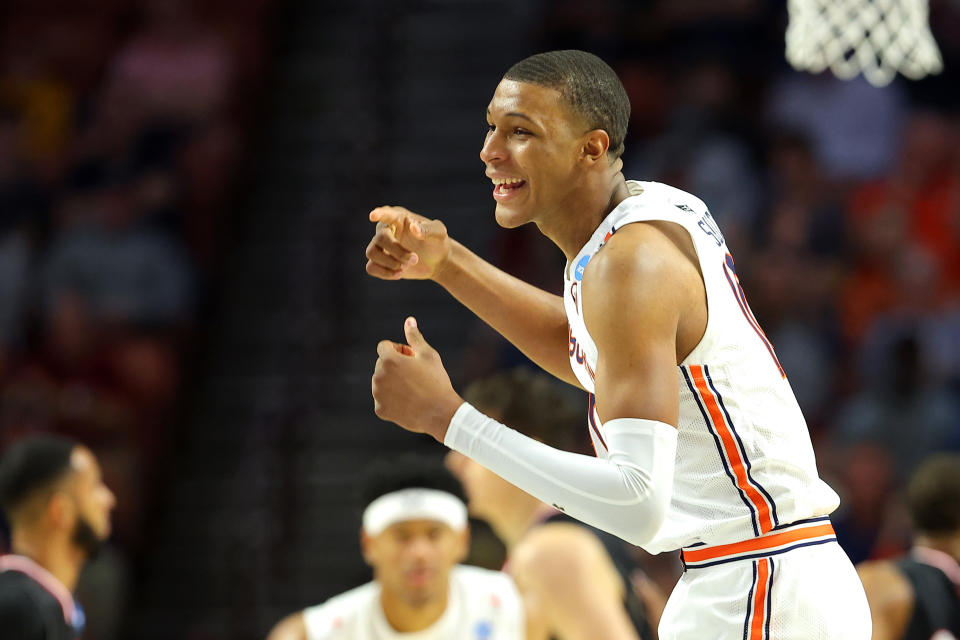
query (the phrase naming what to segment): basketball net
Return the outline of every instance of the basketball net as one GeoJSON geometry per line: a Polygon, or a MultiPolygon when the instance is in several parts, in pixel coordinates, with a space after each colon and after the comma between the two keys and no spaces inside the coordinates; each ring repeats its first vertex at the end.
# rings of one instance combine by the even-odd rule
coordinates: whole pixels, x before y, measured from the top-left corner
{"type": "Polygon", "coordinates": [[[898,71],[908,78],[915,80],[942,70],[942,58],[928,25],[928,0],[788,0],[789,23],[786,34],[786,58],[796,70],[818,73],[828,68],[840,79],[850,79],[861,72],[870,83],[879,87],[890,83],[898,71]]]}

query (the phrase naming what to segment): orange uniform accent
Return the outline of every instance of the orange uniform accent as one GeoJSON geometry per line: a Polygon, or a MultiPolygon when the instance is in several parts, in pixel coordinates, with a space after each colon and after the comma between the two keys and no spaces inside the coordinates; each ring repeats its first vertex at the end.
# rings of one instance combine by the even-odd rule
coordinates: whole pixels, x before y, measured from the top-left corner
{"type": "Polygon", "coordinates": [[[758,562],[757,588],[754,595],[753,608],[753,620],[750,627],[750,631],[749,640],[763,640],[764,625],[766,617],[765,613],[765,605],[767,597],[767,586],[770,570],[770,560],[765,558],[758,562]]]}
{"type": "Polygon", "coordinates": [[[812,538],[835,535],[834,530],[830,523],[795,529],[734,543],[713,546],[701,549],[683,550],[683,557],[685,562],[699,562],[721,558],[728,555],[775,548],[779,546],[812,538]]]}
{"type": "Polygon", "coordinates": [[[697,388],[710,416],[711,420],[719,435],[735,476],[737,486],[748,498],[757,510],[761,534],[771,531],[774,526],[771,518],[770,507],[758,490],[749,482],[744,462],[730,429],[725,420],[716,398],[709,388],[704,375],[703,366],[694,364],[690,369],[694,383],[697,388]]]}

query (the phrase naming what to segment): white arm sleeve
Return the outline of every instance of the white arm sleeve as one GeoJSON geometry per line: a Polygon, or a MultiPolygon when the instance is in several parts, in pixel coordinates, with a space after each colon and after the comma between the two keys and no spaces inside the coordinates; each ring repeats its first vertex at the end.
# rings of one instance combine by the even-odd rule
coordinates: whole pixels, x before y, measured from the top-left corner
{"type": "Polygon", "coordinates": [[[602,425],[609,455],[604,459],[558,450],[519,433],[479,412],[468,403],[463,403],[453,416],[444,440],[445,445],[471,458],[524,491],[578,519],[639,546],[652,540],[664,521],[671,498],[678,433],[676,428],[658,421],[627,418],[611,420],[602,425]]]}

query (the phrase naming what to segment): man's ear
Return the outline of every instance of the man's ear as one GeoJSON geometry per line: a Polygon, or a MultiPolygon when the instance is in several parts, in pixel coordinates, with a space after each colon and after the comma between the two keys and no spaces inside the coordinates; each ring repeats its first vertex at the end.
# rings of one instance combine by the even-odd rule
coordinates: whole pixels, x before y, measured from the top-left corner
{"type": "Polygon", "coordinates": [[[48,520],[55,528],[62,529],[72,527],[76,516],[77,507],[74,501],[64,491],[56,491],[51,494],[44,511],[44,518],[48,520]]]}
{"type": "Polygon", "coordinates": [[[373,566],[374,540],[363,530],[360,531],[360,543],[362,556],[367,565],[372,567],[373,566]]]}
{"type": "Polygon", "coordinates": [[[457,563],[464,562],[469,554],[470,544],[470,528],[468,523],[461,532],[457,532],[457,542],[458,546],[457,563]]]}
{"type": "Polygon", "coordinates": [[[610,145],[610,139],[608,133],[602,129],[595,129],[584,134],[581,151],[581,157],[591,164],[595,164],[601,161],[605,161],[610,145]]]}

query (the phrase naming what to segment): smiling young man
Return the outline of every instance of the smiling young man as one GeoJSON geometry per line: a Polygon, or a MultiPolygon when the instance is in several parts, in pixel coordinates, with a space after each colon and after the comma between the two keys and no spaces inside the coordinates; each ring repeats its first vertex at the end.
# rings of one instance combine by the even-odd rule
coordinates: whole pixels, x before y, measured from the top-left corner
{"type": "Polygon", "coordinates": [[[621,160],[630,106],[622,85],[611,68],[594,56],[577,50],[535,55],[514,65],[499,83],[486,112],[489,128],[480,156],[493,183],[497,222],[506,228],[532,222],[565,253],[564,296],[554,296],[502,272],[448,237],[444,225],[399,207],[380,207],[369,214],[378,227],[367,249],[367,272],[382,279],[433,279],[548,372],[589,392],[589,429],[598,457],[582,456],[550,448],[484,416],[456,394],[439,358],[410,317],[404,326],[408,344],[381,341],[372,383],[376,414],[409,430],[428,433],[555,508],[655,553],[681,548],[686,568],[665,609],[659,629],[661,639],[701,637],[865,640],[870,637],[870,617],[863,589],[850,562],[836,542],[828,516],[838,505],[838,495],[819,478],[807,427],[775,353],[749,309],[723,237],[703,201],[664,184],[625,180],[621,160]]]}
{"type": "Polygon", "coordinates": [[[374,580],[317,605],[291,615],[276,625],[267,640],[505,640],[523,640],[525,619],[521,600],[511,579],[506,574],[457,564],[466,557],[469,539],[466,510],[459,484],[440,464],[419,458],[402,458],[397,461],[372,468],[364,500],[361,543],[364,559],[373,568],[374,580]]]}
{"type": "Polygon", "coordinates": [[[13,444],[0,461],[0,502],[11,528],[11,554],[0,556],[0,637],[21,640],[66,640],[80,637],[84,624],[82,611],[74,600],[72,594],[82,567],[97,551],[110,534],[110,514],[115,504],[115,497],[103,482],[99,465],[90,450],[69,439],[52,436],[33,436],[13,444]]]}

